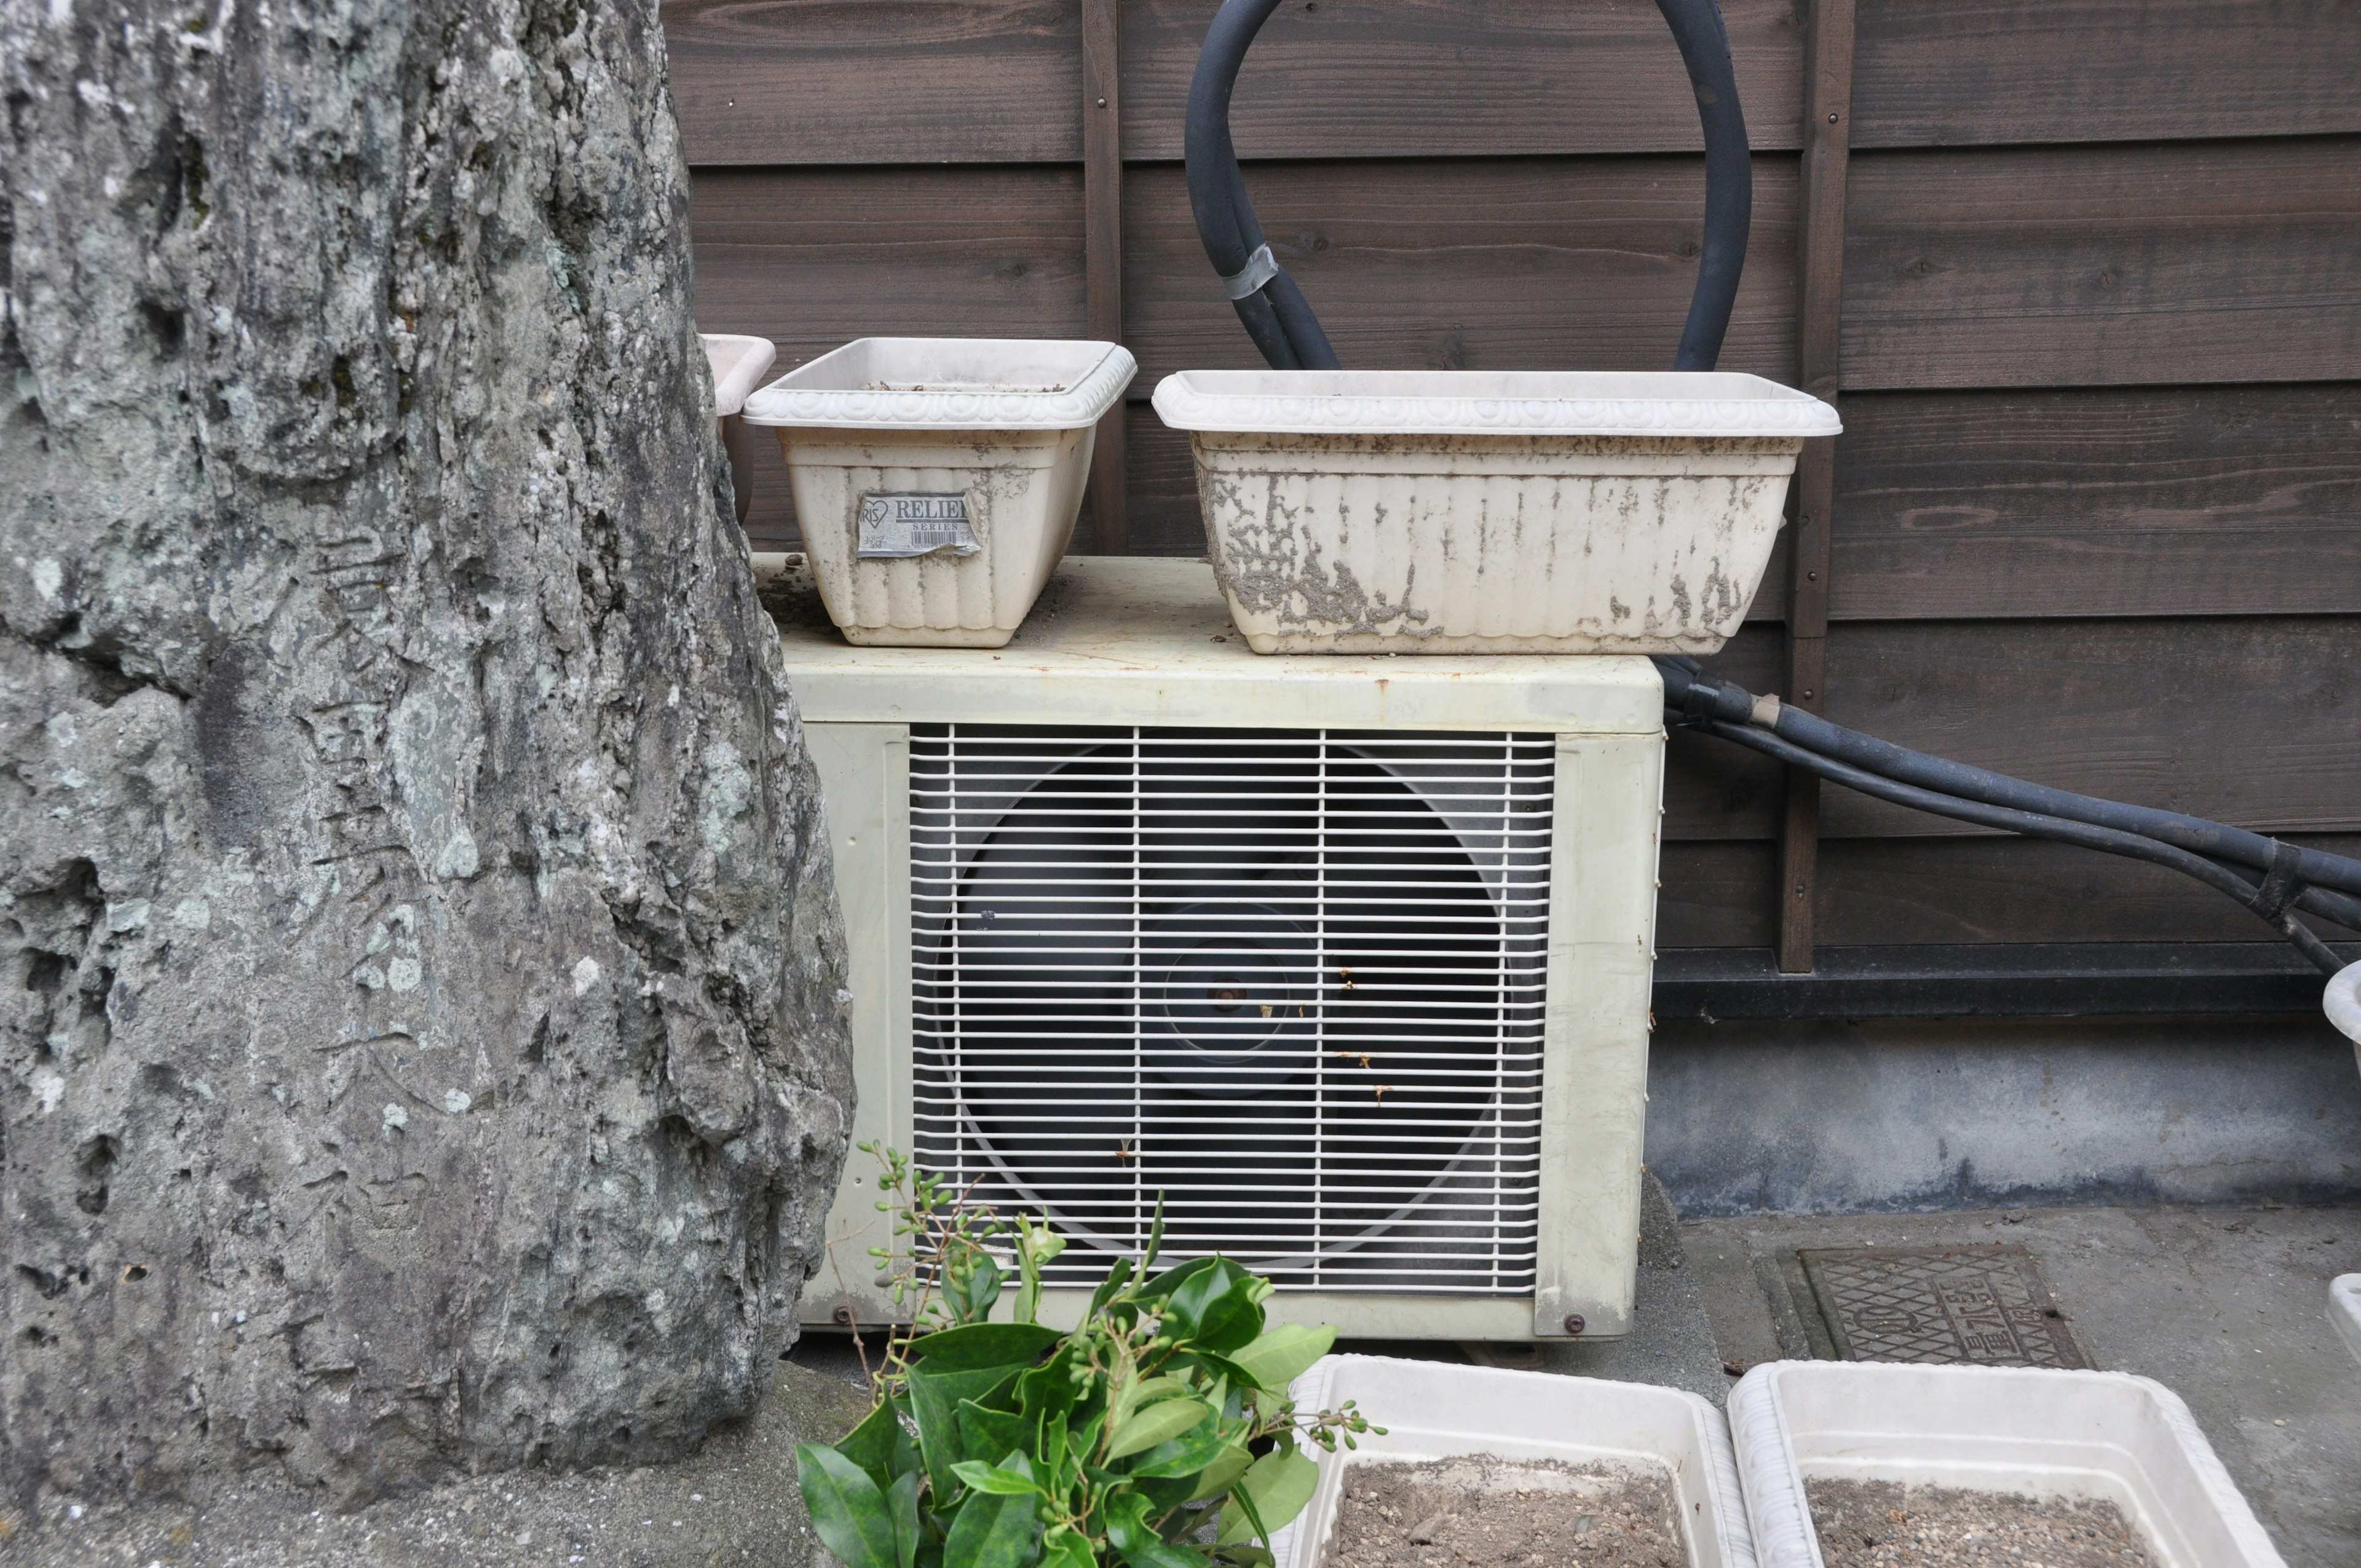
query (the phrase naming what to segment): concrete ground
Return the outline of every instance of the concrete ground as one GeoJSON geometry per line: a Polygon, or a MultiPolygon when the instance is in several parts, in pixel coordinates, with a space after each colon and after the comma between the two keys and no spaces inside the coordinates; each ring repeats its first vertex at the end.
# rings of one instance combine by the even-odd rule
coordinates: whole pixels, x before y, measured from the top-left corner
{"type": "Polygon", "coordinates": [[[2085,1208],[1811,1217],[1769,1216],[1690,1221],[1679,1225],[1687,1266],[1723,1358],[1744,1365],[1796,1353],[1795,1322],[1781,1326],[1764,1278],[1780,1254],[1802,1247],[2014,1243],[2034,1253],[2077,1339],[2095,1365],[2152,1376],[2181,1396],[2285,1556],[2301,1568],[2361,1568],[2361,1367],[2325,1319],[2329,1280],[2361,1268],[2361,1206],[2235,1208],[2085,1208]]]}

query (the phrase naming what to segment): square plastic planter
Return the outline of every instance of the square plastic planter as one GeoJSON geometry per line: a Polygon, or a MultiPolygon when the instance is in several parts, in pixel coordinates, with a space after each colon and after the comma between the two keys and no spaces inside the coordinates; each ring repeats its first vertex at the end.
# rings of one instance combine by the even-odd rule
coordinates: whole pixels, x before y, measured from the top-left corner
{"type": "Polygon", "coordinates": [[[1361,1437],[1358,1449],[1326,1455],[1312,1450],[1322,1472],[1312,1497],[1294,1525],[1279,1531],[1274,1545],[1279,1568],[1352,1568],[1352,1564],[1323,1563],[1345,1478],[1356,1464],[1477,1456],[1632,1467],[1667,1477],[1678,1499],[1691,1568],[1752,1568],[1755,1561],[1726,1426],[1719,1412],[1697,1396],[1652,1386],[1392,1358],[1334,1354],[1320,1362],[1292,1387],[1299,1411],[1334,1409],[1349,1398],[1387,1433],[1361,1437]]]}
{"type": "Polygon", "coordinates": [[[1130,353],[1111,343],[1035,340],[864,338],[783,376],[746,400],[746,422],[774,427],[788,466],[799,527],[823,604],[850,641],[866,645],[1003,646],[1021,623],[1069,543],[1083,496],[1097,422],[1116,402],[1137,369],[1130,353]]]}
{"type": "Polygon", "coordinates": [[[1718,373],[1184,371],[1164,379],[1153,401],[1166,425],[1191,432],[1213,566],[1249,646],[1258,652],[1713,652],[1738,629],[1766,568],[1802,440],[1839,432],[1836,411],[1818,400],[1749,375],[1718,373]]]}
{"type": "Polygon", "coordinates": [[[2284,1568],[2282,1560],[2178,1396],[2151,1379],[2109,1372],[1821,1362],[1776,1362],[1755,1367],[1734,1388],[1728,1409],[1757,1552],[1765,1568],[1822,1568],[1823,1560],[1804,1493],[1805,1478],[1880,1480],[2040,1497],[2104,1499],[2117,1506],[2164,1568],[2284,1568]]]}
{"type": "Polygon", "coordinates": [[[752,493],[752,455],[743,439],[743,422],[740,417],[746,396],[754,389],[775,358],[775,347],[769,340],[745,335],[699,334],[714,380],[716,415],[731,466],[736,518],[742,525],[750,510],[752,493]]]}

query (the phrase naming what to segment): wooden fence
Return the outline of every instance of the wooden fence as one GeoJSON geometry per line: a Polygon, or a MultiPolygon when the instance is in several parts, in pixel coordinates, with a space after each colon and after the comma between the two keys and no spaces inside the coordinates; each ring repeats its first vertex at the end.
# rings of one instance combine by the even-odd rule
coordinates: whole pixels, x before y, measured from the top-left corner
{"type": "MultiPolygon", "coordinates": [[[[1889,739],[2069,787],[2213,816],[2350,853],[2361,850],[2361,6],[2349,0],[1725,0],[1757,168],[1752,247],[1722,362],[1836,398],[1848,433],[1805,462],[1791,527],[1747,626],[1715,667],[1889,739]]],[[[1177,368],[1258,364],[1196,241],[1180,168],[1183,99],[1211,0],[666,0],[673,89],[691,162],[700,323],[774,338],[789,366],[864,333],[1122,336],[1142,365],[1083,525],[1099,548],[1193,555],[1203,548],[1186,445],[1147,406],[1156,380],[1177,368]]],[[[1285,0],[1241,73],[1233,125],[1265,225],[1350,367],[1635,368],[1668,366],[1692,287],[1703,206],[1699,129],[1675,49],[1650,0],[1285,0]]],[[[1828,949],[2107,943],[2168,969],[2269,934],[2219,896],[2146,866],[1988,835],[1830,790],[1823,797],[1719,743],[1675,737],[1660,933],[1665,949],[1772,951],[1798,970],[1828,949]]],[[[761,547],[793,541],[782,470],[764,470],[750,530],[761,547]]]]}

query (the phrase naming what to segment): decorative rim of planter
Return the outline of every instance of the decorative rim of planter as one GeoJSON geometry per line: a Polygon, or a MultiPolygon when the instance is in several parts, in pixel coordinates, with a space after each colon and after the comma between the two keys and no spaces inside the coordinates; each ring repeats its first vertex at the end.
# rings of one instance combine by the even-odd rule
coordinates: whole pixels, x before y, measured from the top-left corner
{"type": "Polygon", "coordinates": [[[749,424],[835,429],[1071,430],[1093,425],[1115,405],[1137,371],[1135,357],[1120,345],[1097,341],[867,338],[857,340],[790,372],[746,399],[742,416],[749,424]],[[838,387],[813,384],[841,378],[846,362],[864,355],[919,354],[937,346],[968,356],[1002,352],[1014,360],[1030,359],[1057,383],[1048,388],[1013,387],[1004,390],[968,383],[942,391],[838,387]]]}
{"type": "MultiPolygon", "coordinates": [[[[1779,1384],[1785,1378],[1916,1381],[1931,1376],[2054,1383],[2060,1380],[2132,1387],[2152,1403],[2163,1426],[2192,1470],[2195,1482],[2248,1564],[2286,1568],[2286,1564],[2183,1400],[2173,1390],[2154,1379],[2125,1373],[2100,1370],[1784,1360],[1758,1365],[1732,1388],[1726,1410],[1761,1568],[1825,1568],[1817,1530],[1811,1521],[1779,1384]]],[[[1850,1429],[1846,1435],[1856,1450],[1871,1437],[1850,1429]]]]}
{"type": "Polygon", "coordinates": [[[2336,1277],[2331,1283],[2329,1314],[2333,1324],[2348,1348],[2357,1359],[2361,1359],[2361,1272],[2336,1277]]]}
{"type": "Polygon", "coordinates": [[[2323,996],[2323,1010],[2332,1024],[2355,1043],[2357,1051],[2361,1051],[2361,961],[2344,969],[2328,981],[2323,996]]]}
{"type": "Polygon", "coordinates": [[[747,397],[775,358],[775,346],[770,340],[741,334],[699,334],[715,381],[716,417],[728,417],[740,412],[747,397]]]}
{"type": "Polygon", "coordinates": [[[1561,373],[1419,372],[1180,371],[1162,379],[1152,404],[1168,427],[1191,431],[1306,434],[1499,434],[1721,438],[1828,436],[1842,431],[1837,410],[1815,397],[1756,377],[1733,372],[1561,373]],[[1450,391],[1455,380],[1467,390],[1450,391]]]}

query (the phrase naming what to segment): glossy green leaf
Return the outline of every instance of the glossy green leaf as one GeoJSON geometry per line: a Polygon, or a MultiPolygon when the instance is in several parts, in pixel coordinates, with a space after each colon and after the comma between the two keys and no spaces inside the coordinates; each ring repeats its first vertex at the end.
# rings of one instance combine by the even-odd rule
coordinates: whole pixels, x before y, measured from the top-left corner
{"type": "Polygon", "coordinates": [[[1254,1340],[1263,1330],[1263,1312],[1249,1288],[1250,1275],[1228,1259],[1216,1259],[1213,1266],[1189,1276],[1173,1291],[1165,1308],[1166,1332],[1215,1352],[1225,1354],[1254,1340]]]}
{"type": "Polygon", "coordinates": [[[800,1442],[796,1448],[798,1485],[817,1534],[846,1568],[900,1568],[901,1562],[885,1493],[860,1465],[829,1447],[800,1442]]]}
{"type": "Polygon", "coordinates": [[[1109,1463],[1151,1449],[1199,1425],[1213,1414],[1211,1409],[1201,1401],[1189,1398],[1171,1398],[1157,1402],[1137,1411],[1114,1431],[1104,1460],[1109,1463]]]}
{"type": "Polygon", "coordinates": [[[1215,1497],[1230,1489],[1252,1464],[1253,1456],[1243,1444],[1233,1442],[1197,1473],[1196,1485],[1185,1500],[1197,1501],[1215,1497]]]}
{"type": "Polygon", "coordinates": [[[1031,1496],[972,1495],[960,1506],[945,1543],[942,1568],[1021,1568],[1033,1557],[1039,1527],[1036,1515],[1037,1500],[1031,1496]]]}
{"type": "Polygon", "coordinates": [[[1042,1495],[1042,1490],[1027,1469],[988,1464],[979,1461],[961,1461],[951,1467],[961,1482],[977,1493],[999,1497],[1042,1495]]]}
{"type": "Polygon", "coordinates": [[[1217,1542],[1225,1546],[1258,1535],[1267,1545],[1268,1536],[1293,1520],[1310,1500],[1318,1480],[1317,1464],[1300,1453],[1279,1449],[1257,1458],[1241,1478],[1223,1511],[1217,1542]]]}
{"type": "Polygon", "coordinates": [[[1030,1367],[1061,1338],[1058,1331],[1038,1324],[1006,1323],[974,1323],[940,1331],[916,1338],[906,1349],[913,1364],[928,1365],[936,1371],[962,1370],[987,1366],[1030,1367]]]}
{"type": "Polygon", "coordinates": [[[1125,1473],[1137,1479],[1192,1477],[1224,1453],[1243,1442],[1244,1423],[1235,1423],[1227,1433],[1219,1420],[1208,1421],[1142,1453],[1125,1473]]]}
{"type": "Polygon", "coordinates": [[[1192,1548],[1172,1544],[1163,1540],[1150,1522],[1150,1506],[1146,1498],[1133,1492],[1117,1496],[1107,1507],[1104,1516],[1109,1542],[1117,1556],[1132,1568],[1205,1568],[1208,1559],[1192,1548]]]}
{"type": "Polygon", "coordinates": [[[1088,1539],[1066,1525],[1060,1524],[1050,1529],[1044,1539],[1040,1568],[1099,1568],[1088,1539]]]}
{"type": "Polygon", "coordinates": [[[1269,1329],[1247,1344],[1231,1353],[1227,1359],[1262,1388],[1284,1396],[1291,1383],[1331,1350],[1337,1335],[1334,1327],[1285,1324],[1269,1329]]]}
{"type": "Polygon", "coordinates": [[[938,1498],[949,1498],[957,1482],[950,1466],[961,1459],[979,1456],[966,1451],[957,1415],[962,1399],[987,1406],[999,1404],[999,1395],[1013,1387],[1017,1373],[1012,1368],[989,1366],[944,1372],[924,1362],[909,1370],[907,1389],[918,1431],[918,1446],[938,1498]]]}
{"type": "Polygon", "coordinates": [[[898,1568],[914,1568],[923,1534],[917,1502],[920,1475],[915,1469],[899,1476],[885,1493],[898,1568]]]}
{"type": "Polygon", "coordinates": [[[1037,1419],[1023,1414],[989,1409],[972,1400],[962,1400],[957,1414],[964,1451],[972,1454],[1005,1453],[1013,1450],[1032,1453],[1039,1427],[1037,1419]]]}
{"type": "Polygon", "coordinates": [[[893,1459],[897,1439],[903,1435],[892,1401],[881,1402],[833,1448],[866,1472],[883,1486],[889,1482],[894,1474],[893,1459]]]}
{"type": "Polygon", "coordinates": [[[1211,1255],[1189,1260],[1144,1281],[1138,1288],[1138,1293],[1143,1299],[1153,1299],[1168,1298],[1188,1279],[1217,1266],[1221,1260],[1211,1255]]]}

